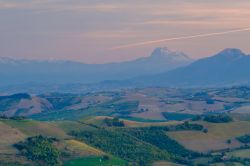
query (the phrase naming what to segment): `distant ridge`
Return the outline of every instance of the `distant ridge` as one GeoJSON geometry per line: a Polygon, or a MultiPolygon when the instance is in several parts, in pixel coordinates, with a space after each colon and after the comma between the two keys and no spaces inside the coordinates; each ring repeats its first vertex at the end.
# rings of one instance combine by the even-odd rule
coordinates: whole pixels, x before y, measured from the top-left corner
{"type": "Polygon", "coordinates": [[[152,86],[161,86],[184,87],[197,87],[218,86],[235,85],[247,83],[250,83],[250,56],[244,53],[239,49],[232,48],[228,48],[211,57],[201,59],[196,61],[185,67],[180,68],[167,72],[160,74],[154,76],[141,78],[134,81],[138,84],[144,84],[152,86]]]}
{"type": "Polygon", "coordinates": [[[120,80],[129,79],[140,76],[148,75],[152,75],[164,72],[183,66],[190,64],[193,60],[183,53],[179,52],[173,52],[166,48],[156,48],[153,52],[151,56],[145,57],[130,61],[117,63],[97,64],[86,64],[78,62],[68,61],[46,61],[24,60],[19,60],[7,58],[0,58],[0,75],[1,79],[0,86],[10,85],[14,85],[32,83],[47,84],[45,83],[54,84],[64,84],[79,83],[84,84],[95,83],[107,80],[120,80]]]}
{"type": "Polygon", "coordinates": [[[51,62],[36,62],[28,63],[28,66],[18,63],[14,65],[4,65],[0,62],[0,75],[3,81],[0,83],[4,83],[0,88],[0,93],[10,93],[29,92],[37,94],[44,92],[53,92],[57,91],[70,93],[73,92],[80,92],[84,93],[97,91],[114,90],[118,90],[122,88],[164,87],[184,88],[209,87],[221,87],[239,85],[250,85],[250,56],[240,50],[241,49],[229,48],[225,49],[211,57],[203,58],[193,62],[191,59],[181,52],[173,52],[166,48],[156,48],[149,57],[142,58],[132,61],[127,62],[97,65],[92,65],[75,62],[64,62],[56,63],[55,61],[51,62]],[[16,85],[11,85],[14,83],[19,83],[16,85]],[[172,62],[175,64],[171,66],[172,62]],[[7,66],[10,68],[4,68],[7,66]],[[35,69],[34,71],[29,69],[35,69]],[[46,69],[44,73],[44,68],[46,69]]]}

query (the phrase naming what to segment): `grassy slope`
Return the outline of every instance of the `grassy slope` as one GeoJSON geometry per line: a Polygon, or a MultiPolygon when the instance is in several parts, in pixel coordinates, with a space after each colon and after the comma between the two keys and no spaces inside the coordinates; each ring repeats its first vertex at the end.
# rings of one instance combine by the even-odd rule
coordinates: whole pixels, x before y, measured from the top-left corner
{"type": "Polygon", "coordinates": [[[208,133],[205,133],[193,131],[191,131],[169,132],[168,135],[172,138],[176,140],[187,148],[193,150],[204,152],[206,152],[212,150],[217,150],[221,149],[237,147],[241,146],[241,144],[234,138],[243,135],[250,132],[250,122],[245,122],[241,121],[243,122],[222,123],[218,124],[215,123],[199,122],[203,125],[208,129],[208,133]],[[228,145],[226,141],[229,139],[233,140],[232,141],[232,145],[228,145]]]}
{"type": "Polygon", "coordinates": [[[76,110],[67,110],[51,112],[47,112],[39,114],[37,114],[30,117],[37,120],[47,121],[51,120],[75,120],[86,117],[91,116],[100,115],[111,114],[109,113],[113,111],[112,110],[107,108],[95,107],[97,108],[88,108],[76,110]]]}
{"type": "Polygon", "coordinates": [[[80,131],[85,130],[89,128],[89,126],[82,123],[80,123],[76,121],[56,121],[52,123],[54,124],[52,125],[54,125],[61,129],[65,132],[68,133],[72,131],[72,130],[76,131],[80,131]]]}
{"type": "MultiPolygon", "coordinates": [[[[84,143],[72,139],[71,137],[66,134],[73,129],[81,131],[91,127],[75,121],[70,121],[42,122],[30,120],[0,120],[0,132],[5,134],[0,134],[0,160],[4,160],[1,158],[10,158],[7,160],[15,160],[5,154],[10,154],[15,157],[16,151],[12,146],[13,144],[23,140],[28,137],[40,134],[59,138],[62,142],[62,147],[67,149],[76,154],[76,156],[82,159],[71,161],[78,163],[85,162],[91,159],[87,156],[92,156],[99,159],[101,159],[97,157],[105,154],[103,152],[84,143]],[[86,159],[81,157],[88,157],[86,159]]],[[[237,140],[233,140],[231,146],[226,143],[227,139],[232,139],[239,136],[250,132],[250,122],[237,122],[219,124],[203,122],[198,122],[206,127],[210,131],[206,134],[201,132],[190,131],[170,132],[167,134],[172,138],[173,138],[186,147],[193,150],[202,151],[206,151],[231,147],[236,147],[241,145],[237,140]]],[[[171,122],[153,122],[149,123],[145,122],[137,122],[133,121],[125,120],[125,122],[129,127],[133,126],[140,127],[152,125],[165,125],[174,124],[171,122]]],[[[102,125],[101,121],[106,117],[94,117],[82,120],[85,122],[102,125]]],[[[235,156],[242,155],[248,155],[250,152],[246,150],[247,151],[240,151],[232,152],[235,156]]],[[[164,164],[162,163],[156,163],[159,164],[164,164]]],[[[123,161],[118,159],[116,160],[123,161]]]]}
{"type": "Polygon", "coordinates": [[[76,122],[71,122],[63,121],[59,124],[55,123],[49,123],[30,120],[0,120],[0,132],[5,133],[0,135],[0,165],[2,164],[1,162],[7,162],[18,161],[22,163],[27,163],[26,159],[20,156],[16,156],[17,151],[12,145],[21,141],[25,140],[25,138],[37,135],[42,135],[56,137],[60,139],[60,143],[56,145],[59,149],[68,151],[72,153],[75,157],[94,156],[100,156],[105,154],[105,153],[86,144],[82,142],[76,141],[66,134],[68,130],[72,127],[77,127],[77,125],[80,129],[83,125],[76,122]],[[68,128],[64,131],[64,127],[68,128]]]}
{"type": "Polygon", "coordinates": [[[76,140],[67,140],[66,139],[65,144],[68,150],[75,152],[73,153],[78,153],[78,155],[85,156],[100,156],[105,154],[105,153],[84,143],[85,142],[81,142],[76,140]]]}
{"type": "MultiPolygon", "coordinates": [[[[210,165],[212,166],[228,166],[229,164],[224,163],[220,162],[222,163],[216,163],[210,165]]],[[[235,163],[230,163],[232,166],[244,166],[240,163],[239,163],[233,162],[235,163]],[[232,165],[232,164],[233,164],[234,165],[232,165]]]]}
{"type": "Polygon", "coordinates": [[[15,128],[28,136],[42,135],[54,137],[61,138],[66,138],[68,137],[66,133],[62,130],[51,123],[42,122],[30,120],[6,120],[8,121],[4,121],[4,123],[11,127],[15,128]]]}
{"type": "Polygon", "coordinates": [[[13,149],[12,144],[16,143],[26,138],[27,136],[18,130],[7,125],[1,121],[0,122],[0,153],[3,154],[11,154],[16,152],[14,148],[13,149]]]}
{"type": "Polygon", "coordinates": [[[250,149],[242,149],[244,150],[239,150],[227,153],[227,156],[231,157],[231,156],[243,158],[247,158],[250,159],[250,149]]]}
{"type": "MultiPolygon", "coordinates": [[[[120,120],[124,121],[125,126],[128,127],[139,127],[156,126],[162,126],[175,125],[181,123],[177,121],[162,122],[156,121],[148,121],[144,119],[144,121],[142,121],[142,119],[135,118],[131,119],[132,120],[120,118],[120,120]]],[[[104,122],[102,121],[106,118],[110,118],[107,116],[95,116],[86,119],[86,118],[81,121],[84,121],[85,123],[94,124],[100,126],[105,126],[104,122]]]]}

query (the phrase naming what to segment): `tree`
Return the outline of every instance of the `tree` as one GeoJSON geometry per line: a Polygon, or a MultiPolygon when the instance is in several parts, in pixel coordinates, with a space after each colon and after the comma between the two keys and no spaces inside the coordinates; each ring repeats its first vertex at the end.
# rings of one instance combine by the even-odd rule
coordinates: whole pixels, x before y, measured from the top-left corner
{"type": "Polygon", "coordinates": [[[208,133],[208,129],[203,129],[204,134],[205,133],[208,133]]]}
{"type": "Polygon", "coordinates": [[[114,118],[105,118],[104,121],[105,124],[110,127],[114,126],[117,127],[124,127],[125,126],[124,122],[119,120],[120,119],[116,117],[114,118]]]}
{"type": "Polygon", "coordinates": [[[227,123],[233,121],[233,119],[229,116],[225,114],[220,114],[218,115],[209,115],[204,118],[204,122],[205,121],[213,123],[227,123]]]}
{"type": "Polygon", "coordinates": [[[111,158],[107,155],[104,155],[102,158],[103,161],[107,161],[111,158]]]}
{"type": "Polygon", "coordinates": [[[36,137],[31,137],[29,138],[25,141],[14,145],[21,153],[21,154],[25,156],[29,159],[35,161],[41,161],[45,163],[46,165],[51,166],[59,165],[60,164],[59,155],[60,157],[60,152],[54,147],[53,142],[56,139],[39,136],[34,136],[36,137]]]}

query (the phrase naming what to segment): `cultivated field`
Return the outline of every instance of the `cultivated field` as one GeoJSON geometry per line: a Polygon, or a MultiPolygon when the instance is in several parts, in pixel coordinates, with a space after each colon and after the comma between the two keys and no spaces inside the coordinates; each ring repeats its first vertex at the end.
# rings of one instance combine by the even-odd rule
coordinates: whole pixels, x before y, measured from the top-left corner
{"type": "Polygon", "coordinates": [[[239,146],[243,145],[234,138],[245,134],[249,134],[250,130],[250,122],[245,122],[241,121],[243,122],[220,123],[220,124],[215,123],[199,122],[208,129],[208,133],[199,132],[195,131],[188,131],[168,132],[167,135],[176,140],[187,148],[193,150],[202,152],[206,152],[214,150],[219,150],[229,148],[241,147],[239,146]],[[232,144],[227,144],[227,140],[232,140],[232,144]]]}

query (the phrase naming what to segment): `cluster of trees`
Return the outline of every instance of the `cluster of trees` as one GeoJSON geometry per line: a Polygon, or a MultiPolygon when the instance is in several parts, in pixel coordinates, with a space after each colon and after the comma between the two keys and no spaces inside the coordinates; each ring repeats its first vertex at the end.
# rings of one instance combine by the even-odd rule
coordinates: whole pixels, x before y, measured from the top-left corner
{"type": "Polygon", "coordinates": [[[35,161],[39,161],[44,164],[41,165],[44,165],[53,166],[60,165],[60,161],[59,156],[60,158],[60,152],[53,144],[54,140],[55,141],[57,140],[54,138],[49,138],[41,136],[34,136],[36,137],[31,137],[27,139],[23,142],[18,143],[14,145],[21,153],[21,154],[25,156],[29,159],[35,161]]]}
{"type": "Polygon", "coordinates": [[[189,130],[202,131],[204,129],[203,125],[192,123],[191,123],[187,121],[184,122],[184,123],[176,125],[164,126],[158,126],[144,127],[143,129],[157,130],[161,130],[165,132],[178,131],[184,131],[189,130]]]}
{"type": "Polygon", "coordinates": [[[198,121],[202,120],[213,123],[228,123],[233,121],[233,118],[226,114],[215,114],[211,115],[200,115],[196,116],[191,119],[193,121],[198,121]]]}
{"type": "Polygon", "coordinates": [[[209,161],[208,162],[206,165],[213,164],[223,163],[227,166],[241,165],[248,166],[250,163],[250,159],[238,157],[233,156],[225,158],[223,157],[225,157],[225,153],[223,153],[219,155],[212,155],[211,158],[213,158],[209,161]]]}
{"type": "Polygon", "coordinates": [[[70,134],[76,137],[77,139],[82,140],[89,144],[102,150],[115,156],[119,157],[128,161],[140,163],[149,163],[156,160],[168,160],[171,158],[170,154],[150,144],[144,142],[123,131],[120,130],[122,129],[117,130],[109,128],[100,128],[96,129],[91,129],[79,132],[73,130],[70,134]]]}
{"type": "Polygon", "coordinates": [[[19,94],[15,94],[8,96],[0,96],[0,100],[9,99],[19,99],[17,100],[24,99],[31,99],[31,96],[29,94],[25,93],[17,93],[19,94]]]}
{"type": "Polygon", "coordinates": [[[209,104],[214,104],[216,102],[211,98],[210,98],[206,100],[206,103],[209,104]]]}
{"type": "Polygon", "coordinates": [[[187,121],[184,122],[184,123],[176,125],[169,126],[165,126],[163,127],[165,131],[178,131],[191,130],[202,131],[204,128],[202,125],[198,124],[191,123],[187,121]]]}
{"type": "Polygon", "coordinates": [[[213,99],[211,95],[206,92],[198,92],[193,94],[191,95],[193,96],[189,96],[187,99],[195,101],[204,101],[208,104],[214,104],[216,100],[213,99]]]}
{"type": "MultiPolygon", "coordinates": [[[[166,132],[171,131],[191,130],[195,130],[202,131],[204,126],[187,122],[186,122],[178,125],[168,126],[156,126],[136,128],[116,128],[112,127],[108,128],[93,128],[82,131],[73,131],[69,133],[76,138],[115,156],[119,157],[128,161],[139,163],[149,163],[153,161],[162,160],[173,160],[180,163],[187,164],[191,163],[189,159],[201,156],[203,155],[186,149],[181,145],[177,142],[166,135],[166,132]]],[[[114,120],[113,118],[108,120],[114,120]]]]}
{"type": "Polygon", "coordinates": [[[217,123],[225,123],[232,122],[233,120],[229,115],[223,114],[219,114],[217,115],[209,115],[205,116],[203,120],[208,122],[217,123]]]}
{"type": "Polygon", "coordinates": [[[116,117],[114,118],[105,118],[104,121],[105,124],[110,127],[114,126],[115,127],[124,127],[125,126],[124,122],[119,120],[120,119],[116,117]]]}
{"type": "Polygon", "coordinates": [[[105,104],[106,105],[102,105],[103,109],[104,108],[115,110],[113,111],[123,115],[127,115],[131,113],[131,112],[135,112],[138,111],[139,102],[137,101],[128,101],[124,102],[119,102],[113,103],[113,102],[105,104]]]}
{"type": "Polygon", "coordinates": [[[13,116],[9,117],[5,115],[1,115],[0,118],[0,119],[4,119],[17,120],[21,120],[28,119],[26,117],[22,116],[13,116]]]}
{"type": "Polygon", "coordinates": [[[195,116],[190,120],[193,121],[198,121],[203,120],[203,117],[201,115],[197,115],[195,116]]]}
{"type": "Polygon", "coordinates": [[[177,142],[166,135],[166,130],[165,132],[164,128],[158,127],[145,127],[143,128],[127,128],[121,129],[125,132],[143,141],[151,144],[163,150],[169,152],[167,153],[171,154],[173,160],[180,162],[184,164],[188,164],[186,158],[194,158],[202,155],[199,153],[193,152],[184,148],[184,147],[177,142]]]}
{"type": "Polygon", "coordinates": [[[237,138],[239,141],[245,144],[250,143],[250,135],[246,134],[246,135],[241,136],[237,138]]]}

